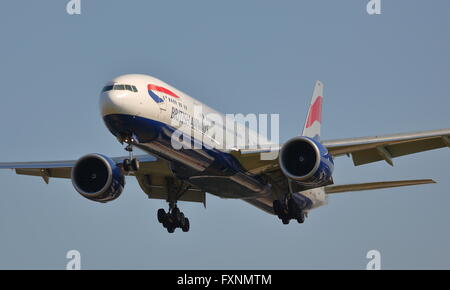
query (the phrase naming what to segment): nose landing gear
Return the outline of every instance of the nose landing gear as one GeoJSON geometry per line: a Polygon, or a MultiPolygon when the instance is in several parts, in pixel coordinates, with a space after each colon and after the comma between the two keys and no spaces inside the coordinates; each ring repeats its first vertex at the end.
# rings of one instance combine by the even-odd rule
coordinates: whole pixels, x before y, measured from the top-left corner
{"type": "Polygon", "coordinates": [[[129,156],[131,156],[127,159],[124,159],[122,165],[124,171],[128,173],[129,172],[136,172],[139,170],[140,166],[139,160],[133,157],[133,144],[132,146],[133,139],[127,142],[130,142],[126,147],[125,150],[129,152],[129,156]]]}

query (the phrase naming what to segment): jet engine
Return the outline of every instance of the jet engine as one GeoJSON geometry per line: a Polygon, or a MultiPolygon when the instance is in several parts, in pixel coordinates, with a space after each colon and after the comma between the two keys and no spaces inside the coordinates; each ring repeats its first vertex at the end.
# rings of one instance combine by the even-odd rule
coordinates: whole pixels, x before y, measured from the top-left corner
{"type": "Polygon", "coordinates": [[[334,167],[333,160],[325,147],[316,140],[306,137],[295,137],[283,145],[280,151],[279,158],[279,164],[284,175],[297,184],[309,187],[317,187],[326,185],[332,183],[332,174],[334,167]]]}
{"type": "Polygon", "coordinates": [[[123,190],[125,183],[125,179],[121,169],[116,164],[113,160],[103,155],[97,154],[89,154],[79,159],[73,168],[71,177],[74,188],[84,197],[93,201],[105,203],[113,200],[119,197],[123,190]]]}

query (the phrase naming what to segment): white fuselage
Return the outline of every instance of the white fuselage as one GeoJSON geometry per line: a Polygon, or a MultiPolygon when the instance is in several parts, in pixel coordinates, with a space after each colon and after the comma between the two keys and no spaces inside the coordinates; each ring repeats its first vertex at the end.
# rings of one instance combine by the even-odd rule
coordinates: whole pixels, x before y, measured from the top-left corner
{"type": "Polygon", "coordinates": [[[106,86],[117,84],[135,86],[138,90],[137,92],[125,90],[111,90],[106,92],[102,92],[100,100],[100,105],[102,116],[114,114],[123,114],[136,116],[160,122],[179,130],[183,133],[192,136],[193,139],[200,139],[207,146],[221,150],[236,148],[226,141],[230,141],[234,144],[248,144],[248,140],[255,140],[260,144],[269,144],[265,136],[260,135],[243,124],[233,121],[231,126],[226,127],[226,116],[216,111],[208,106],[166,83],[156,78],[150,76],[137,74],[131,74],[118,77],[109,82],[106,86]],[[217,118],[223,119],[223,124],[216,126],[213,131],[210,124],[215,122],[217,118]],[[160,102],[155,101],[150,95],[149,91],[160,98],[160,102]],[[224,138],[217,138],[221,133],[224,138]],[[150,85],[154,89],[148,90],[150,85]]]}
{"type": "MultiPolygon", "coordinates": [[[[100,103],[101,113],[104,119],[114,116],[127,116],[126,120],[119,119],[110,122],[107,126],[119,140],[123,141],[124,135],[128,135],[127,123],[132,122],[149,122],[162,128],[162,131],[172,129],[192,137],[196,142],[224,153],[229,152],[240,144],[240,149],[244,149],[241,144],[249,145],[249,140],[255,140],[260,145],[270,145],[265,136],[260,135],[243,124],[233,121],[231,125],[226,123],[227,118],[215,110],[164,82],[154,77],[138,74],[130,74],[117,77],[106,84],[105,88],[100,97],[100,103]],[[217,118],[223,120],[223,124],[217,125],[217,118]],[[216,124],[213,131],[210,124],[216,124]]],[[[169,160],[177,161],[199,172],[204,171],[211,166],[211,158],[200,151],[191,150],[189,154],[182,154],[164,142],[149,142],[145,140],[137,140],[137,146],[150,153],[169,160]]],[[[255,193],[255,195],[249,195],[248,198],[256,198],[268,206],[270,206],[275,197],[269,186],[263,186],[248,174],[238,173],[228,178],[235,183],[255,193]]],[[[325,204],[326,195],[322,189],[316,189],[302,192],[302,195],[310,199],[315,207],[325,204]]],[[[224,197],[233,197],[226,195],[220,195],[224,197]]]]}

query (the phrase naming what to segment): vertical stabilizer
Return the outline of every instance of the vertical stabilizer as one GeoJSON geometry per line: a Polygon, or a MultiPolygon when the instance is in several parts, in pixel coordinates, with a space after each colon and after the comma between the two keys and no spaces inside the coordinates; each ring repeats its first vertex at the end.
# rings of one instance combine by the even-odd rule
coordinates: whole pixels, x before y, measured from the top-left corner
{"type": "Polygon", "coordinates": [[[321,127],[322,117],[323,91],[323,84],[319,81],[317,81],[314,88],[312,97],[306,120],[303,131],[302,136],[310,137],[316,140],[320,140],[321,127]]]}

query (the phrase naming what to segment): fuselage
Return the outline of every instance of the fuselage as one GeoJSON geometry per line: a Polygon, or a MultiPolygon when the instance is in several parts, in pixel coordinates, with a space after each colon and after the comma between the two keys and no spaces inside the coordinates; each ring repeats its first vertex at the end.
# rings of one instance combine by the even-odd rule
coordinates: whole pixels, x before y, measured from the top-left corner
{"type": "MultiPolygon", "coordinates": [[[[211,124],[217,124],[216,116],[227,121],[225,116],[197,100],[156,78],[146,75],[132,74],[118,77],[107,83],[102,91],[100,98],[100,106],[103,119],[110,132],[122,142],[126,139],[132,139],[135,146],[154,156],[168,161],[175,176],[207,192],[226,198],[233,198],[256,199],[270,206],[275,197],[272,189],[260,176],[248,172],[231,153],[234,144],[247,144],[247,139],[258,140],[259,144],[270,144],[265,137],[259,135],[243,124],[237,122],[233,123],[235,130],[229,130],[225,123],[219,126],[215,126],[216,130],[211,130],[211,124]],[[179,138],[174,141],[174,133],[178,136],[189,136],[188,142],[183,142],[185,138],[179,138]],[[226,140],[233,140],[232,144],[226,140]],[[217,128],[224,129],[218,132],[217,128]]],[[[311,195],[311,207],[324,201],[323,195],[317,200],[311,195]]]]}

